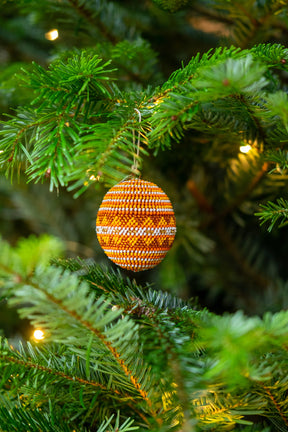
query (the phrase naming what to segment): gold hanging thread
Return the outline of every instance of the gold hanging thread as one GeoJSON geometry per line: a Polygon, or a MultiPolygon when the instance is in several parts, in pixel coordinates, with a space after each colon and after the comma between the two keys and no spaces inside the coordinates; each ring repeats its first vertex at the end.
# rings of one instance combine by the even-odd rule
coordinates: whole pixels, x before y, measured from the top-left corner
{"type": "MultiPolygon", "coordinates": [[[[135,133],[134,128],[132,132],[133,136],[133,148],[135,149],[133,164],[131,168],[131,171],[135,174],[139,173],[138,172],[139,161],[140,145],[140,131],[138,132],[137,147],[135,144],[135,133]]],[[[137,112],[139,119],[139,123],[141,123],[141,115],[140,111],[136,108],[133,109],[137,112]]]]}

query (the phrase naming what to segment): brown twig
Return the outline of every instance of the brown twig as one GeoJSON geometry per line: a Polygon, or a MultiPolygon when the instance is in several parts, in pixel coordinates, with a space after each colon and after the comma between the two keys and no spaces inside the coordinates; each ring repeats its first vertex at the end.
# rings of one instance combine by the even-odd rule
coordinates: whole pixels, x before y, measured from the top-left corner
{"type": "Polygon", "coordinates": [[[235,198],[233,202],[230,203],[228,207],[221,212],[221,213],[217,216],[222,218],[233,211],[235,209],[239,207],[252,192],[262,179],[263,177],[267,172],[269,166],[268,162],[264,162],[260,169],[255,175],[252,180],[244,191],[235,198]]]}
{"type": "Polygon", "coordinates": [[[286,426],[288,426],[288,419],[285,415],[281,409],[281,407],[277,401],[275,396],[272,393],[271,389],[267,386],[263,385],[265,384],[260,383],[261,386],[265,391],[269,398],[272,402],[286,426]]]}
{"type": "Polygon", "coordinates": [[[85,8],[85,4],[80,5],[78,1],[79,0],[68,0],[75,11],[94,27],[93,28],[97,27],[100,32],[105,39],[109,40],[112,44],[115,44],[120,41],[116,38],[116,36],[111,33],[99,18],[94,15],[90,14],[85,8]]]}
{"type": "Polygon", "coordinates": [[[109,388],[102,384],[94,381],[88,380],[75,376],[71,376],[66,373],[52,369],[51,367],[48,367],[34,363],[31,361],[26,361],[10,356],[1,356],[3,360],[9,363],[19,364],[17,365],[23,366],[29,369],[37,370],[45,372],[48,374],[56,376],[62,378],[66,380],[85,385],[96,387],[101,389],[101,390],[116,394],[126,398],[131,398],[131,396],[127,394],[123,394],[116,389],[109,388]]]}
{"type": "Polygon", "coordinates": [[[259,137],[262,141],[264,144],[266,140],[266,133],[259,119],[254,113],[252,108],[244,94],[243,93],[241,94],[232,94],[230,97],[240,101],[246,108],[249,115],[254,124],[255,128],[257,131],[259,137]]]}
{"type": "MultiPolygon", "coordinates": [[[[212,206],[203,194],[198,188],[195,182],[190,179],[187,183],[187,188],[195,199],[199,209],[212,216],[209,221],[205,226],[206,227],[213,225],[215,226],[215,230],[218,235],[219,240],[225,247],[229,254],[233,259],[236,265],[240,268],[242,273],[248,278],[256,283],[259,288],[266,288],[268,284],[268,279],[257,273],[254,269],[236,247],[230,234],[225,227],[223,220],[223,214],[216,214],[212,206]]],[[[254,188],[263,176],[259,176],[259,180],[253,182],[254,188]]],[[[231,205],[231,210],[234,209],[235,201],[233,207],[231,205]]],[[[246,195],[242,194],[242,198],[246,197],[246,195]]],[[[252,192],[252,187],[248,189],[252,192]]]]}
{"type": "Polygon", "coordinates": [[[194,197],[199,209],[209,214],[213,214],[213,209],[212,205],[208,202],[206,198],[198,188],[195,182],[191,179],[190,178],[187,182],[187,187],[192,196],[194,197]]]}

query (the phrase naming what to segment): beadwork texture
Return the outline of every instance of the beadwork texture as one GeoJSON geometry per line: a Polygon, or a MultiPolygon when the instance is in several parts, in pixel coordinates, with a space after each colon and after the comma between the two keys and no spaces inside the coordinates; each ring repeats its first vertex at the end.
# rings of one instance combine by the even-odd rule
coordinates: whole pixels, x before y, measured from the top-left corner
{"type": "Polygon", "coordinates": [[[156,185],[150,182],[134,178],[119,183],[110,189],[105,195],[98,212],[96,222],[96,230],[99,243],[108,257],[119,266],[136,272],[153,268],[161,262],[172,245],[176,232],[176,221],[172,205],[166,194],[156,185]]]}

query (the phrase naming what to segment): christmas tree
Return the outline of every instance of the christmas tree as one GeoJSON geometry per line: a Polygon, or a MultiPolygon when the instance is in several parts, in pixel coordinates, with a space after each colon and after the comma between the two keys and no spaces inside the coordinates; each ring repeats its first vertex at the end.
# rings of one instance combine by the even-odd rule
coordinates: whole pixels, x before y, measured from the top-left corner
{"type": "Polygon", "coordinates": [[[0,432],[177,431],[286,431],[288,427],[288,327],[287,254],[288,180],[287,15],[288,6],[284,0],[148,0],[144,2],[91,0],[3,0],[0,21],[0,87],[1,122],[0,137],[1,185],[0,310],[0,432]]]}

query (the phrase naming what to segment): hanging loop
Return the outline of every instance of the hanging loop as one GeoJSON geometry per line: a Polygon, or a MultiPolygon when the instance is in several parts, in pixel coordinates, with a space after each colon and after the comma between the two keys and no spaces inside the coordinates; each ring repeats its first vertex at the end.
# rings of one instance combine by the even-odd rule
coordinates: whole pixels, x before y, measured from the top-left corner
{"type": "MultiPolygon", "coordinates": [[[[140,144],[140,136],[141,138],[140,129],[138,133],[137,144],[135,142],[135,133],[134,128],[132,132],[133,134],[133,147],[134,149],[133,164],[131,168],[131,169],[134,174],[137,174],[138,172],[139,162],[140,144]]],[[[141,115],[140,111],[136,108],[133,109],[137,112],[139,120],[139,123],[141,123],[141,115]]]]}

